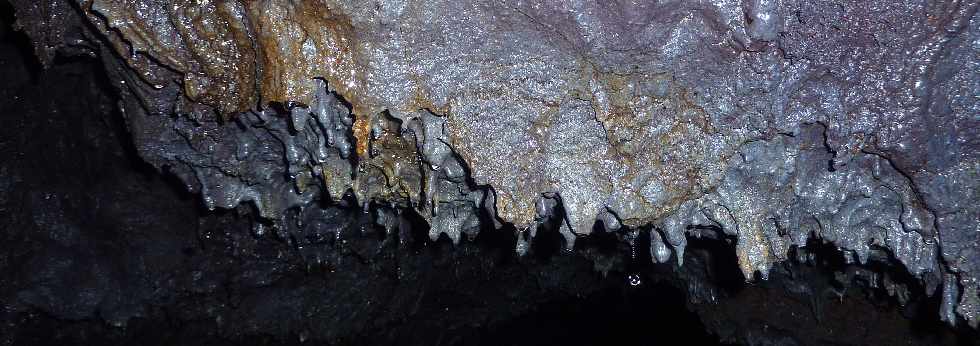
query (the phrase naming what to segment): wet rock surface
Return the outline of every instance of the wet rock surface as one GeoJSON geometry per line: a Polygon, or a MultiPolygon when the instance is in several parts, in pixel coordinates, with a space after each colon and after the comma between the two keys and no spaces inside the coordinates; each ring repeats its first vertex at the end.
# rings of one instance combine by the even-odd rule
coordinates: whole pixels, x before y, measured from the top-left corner
{"type": "Polygon", "coordinates": [[[348,3],[327,1],[166,2],[134,1],[12,1],[23,36],[5,32],[4,120],[1,206],[8,217],[2,258],[5,343],[52,341],[265,343],[530,344],[601,342],[603,333],[642,333],[642,321],[710,342],[769,343],[975,343],[980,304],[978,289],[978,104],[980,19],[974,2],[844,4],[792,2],[604,4],[549,2],[348,3]],[[664,303],[660,295],[688,301],[684,304],[664,303]],[[591,326],[604,332],[567,331],[591,326]]]}

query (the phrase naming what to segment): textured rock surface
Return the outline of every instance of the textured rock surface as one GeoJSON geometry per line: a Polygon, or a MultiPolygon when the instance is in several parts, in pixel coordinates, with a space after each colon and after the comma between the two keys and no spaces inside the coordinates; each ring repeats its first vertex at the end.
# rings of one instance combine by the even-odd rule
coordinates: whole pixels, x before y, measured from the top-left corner
{"type": "Polygon", "coordinates": [[[958,315],[975,327],[980,321],[980,189],[980,22],[975,1],[878,1],[842,3],[823,1],[664,1],[647,3],[570,1],[241,1],[80,0],[74,3],[14,1],[43,59],[60,45],[73,46],[58,22],[81,16],[110,73],[123,95],[122,108],[140,156],[158,168],[174,173],[212,209],[252,204],[262,219],[254,229],[280,231],[306,221],[327,202],[366,207],[371,203],[392,207],[378,222],[397,229],[391,219],[404,209],[415,209],[431,226],[432,239],[445,232],[454,241],[486,224],[508,223],[532,233],[557,212],[569,248],[577,236],[590,234],[597,219],[607,228],[652,231],[650,253],[659,262],[682,259],[689,237],[733,238],[742,275],[766,277],[772,266],[812,239],[833,243],[851,261],[897,260],[931,292],[942,289],[941,317],[953,323],[958,315]]]}

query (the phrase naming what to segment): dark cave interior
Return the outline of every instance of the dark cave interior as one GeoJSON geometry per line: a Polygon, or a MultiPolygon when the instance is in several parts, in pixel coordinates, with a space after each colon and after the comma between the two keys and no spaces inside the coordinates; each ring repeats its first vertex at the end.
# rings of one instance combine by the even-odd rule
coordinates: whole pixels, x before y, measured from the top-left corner
{"type": "MultiPolygon", "coordinates": [[[[574,254],[563,251],[562,238],[554,229],[542,229],[526,257],[515,256],[513,229],[490,230],[454,246],[446,237],[430,242],[424,222],[404,214],[408,237],[388,235],[371,223],[371,215],[337,206],[327,206],[337,222],[332,225],[308,225],[302,234],[253,234],[251,209],[209,211],[174,178],[151,168],[136,155],[118,109],[116,95],[98,59],[82,56],[58,56],[51,67],[41,68],[25,35],[12,29],[13,13],[7,2],[0,2],[0,125],[0,237],[0,299],[3,303],[0,343],[18,345],[63,344],[210,344],[585,345],[674,343],[678,339],[690,344],[978,344],[980,334],[966,327],[951,328],[937,321],[938,297],[925,296],[924,289],[902,269],[880,263],[859,270],[844,261],[832,245],[815,244],[806,250],[816,260],[780,264],[766,280],[746,283],[737,267],[734,251],[726,238],[692,240],[683,268],[670,264],[651,264],[649,252],[631,250],[623,234],[600,233],[576,243],[574,254]],[[905,284],[912,298],[903,306],[883,288],[860,282],[871,271],[905,284]]],[[[646,249],[650,241],[645,233],[634,240],[635,248],[646,249]]]]}

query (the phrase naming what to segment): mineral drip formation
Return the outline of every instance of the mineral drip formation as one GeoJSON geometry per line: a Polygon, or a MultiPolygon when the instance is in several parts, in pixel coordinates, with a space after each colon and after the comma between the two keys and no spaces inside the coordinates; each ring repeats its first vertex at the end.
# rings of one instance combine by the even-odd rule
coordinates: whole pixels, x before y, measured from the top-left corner
{"type": "Polygon", "coordinates": [[[62,50],[100,55],[122,97],[120,105],[140,157],[159,169],[175,175],[211,209],[250,205],[258,214],[256,233],[314,224],[322,204],[384,208],[376,221],[396,232],[402,212],[415,212],[429,224],[433,240],[444,234],[455,242],[486,227],[514,226],[520,234],[515,249],[524,253],[539,224],[557,219],[569,249],[599,221],[607,231],[648,231],[653,261],[681,264],[690,237],[732,238],[744,278],[764,280],[771,267],[813,240],[834,244],[849,261],[864,263],[882,258],[897,261],[932,293],[942,294],[941,318],[952,323],[961,318],[975,328],[980,322],[980,25],[977,1],[809,1],[797,0],[625,1],[207,0],[14,0],[22,28],[30,35],[44,64],[62,50]]]}

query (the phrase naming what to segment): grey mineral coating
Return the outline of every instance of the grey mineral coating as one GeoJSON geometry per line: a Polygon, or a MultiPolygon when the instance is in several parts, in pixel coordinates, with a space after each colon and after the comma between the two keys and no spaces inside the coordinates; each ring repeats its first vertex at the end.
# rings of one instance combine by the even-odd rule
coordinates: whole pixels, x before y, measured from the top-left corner
{"type": "Polygon", "coordinates": [[[954,312],[976,327],[980,320],[980,205],[980,24],[976,1],[653,1],[643,2],[541,1],[284,1],[173,3],[145,0],[79,1],[81,10],[107,37],[121,59],[106,59],[127,97],[123,106],[140,153],[150,163],[175,173],[213,209],[251,203],[278,228],[287,210],[314,208],[319,200],[344,201],[348,195],[363,208],[371,202],[416,209],[431,225],[431,238],[444,233],[455,241],[479,229],[479,213],[489,211],[493,224],[512,223],[522,232],[516,251],[525,252],[536,227],[562,205],[561,228],[569,247],[599,219],[609,232],[624,228],[651,232],[651,255],[659,262],[682,258],[688,236],[732,236],[743,275],[766,277],[771,266],[811,239],[834,243],[851,262],[893,257],[932,290],[943,289],[942,319],[954,322],[954,312]]]}

